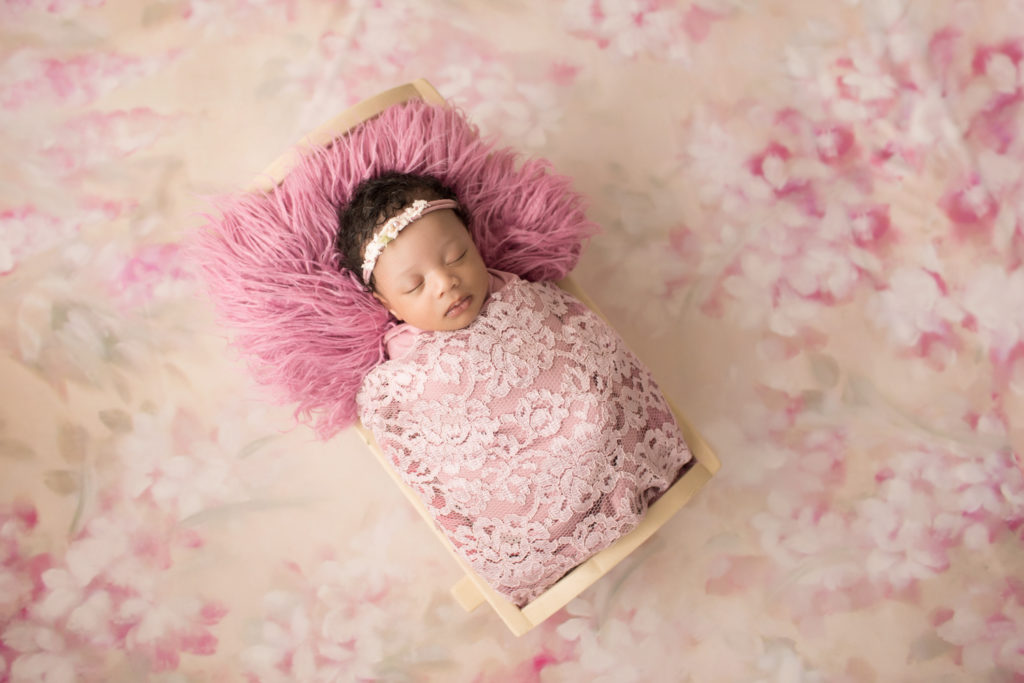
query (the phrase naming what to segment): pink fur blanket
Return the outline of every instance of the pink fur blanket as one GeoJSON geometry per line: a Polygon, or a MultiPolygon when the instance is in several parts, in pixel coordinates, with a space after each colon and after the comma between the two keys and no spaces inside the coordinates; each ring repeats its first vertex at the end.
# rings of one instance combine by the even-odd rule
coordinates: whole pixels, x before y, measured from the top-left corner
{"type": "Polygon", "coordinates": [[[358,396],[360,416],[398,473],[416,493],[462,557],[496,589],[518,605],[528,603],[568,571],[637,526],[650,504],[669,487],[692,457],[669,408],[649,372],[599,317],[553,284],[514,280],[492,295],[482,312],[466,329],[418,334],[409,351],[372,369],[358,396]]]}
{"type": "Polygon", "coordinates": [[[577,262],[583,240],[595,230],[585,217],[580,196],[571,190],[569,178],[552,173],[545,159],[518,160],[516,152],[484,140],[459,110],[415,101],[390,108],[322,148],[311,149],[277,188],[270,192],[245,192],[219,199],[207,225],[195,235],[192,247],[218,312],[258,381],[272,387],[282,402],[295,402],[297,418],[313,424],[321,438],[328,438],[356,420],[355,394],[367,373],[383,360],[382,337],[394,320],[361,286],[354,275],[342,269],[334,246],[338,207],[346,203],[360,181],[386,170],[434,174],[454,189],[467,213],[474,239],[487,265],[534,281],[563,278],[577,262]]]}

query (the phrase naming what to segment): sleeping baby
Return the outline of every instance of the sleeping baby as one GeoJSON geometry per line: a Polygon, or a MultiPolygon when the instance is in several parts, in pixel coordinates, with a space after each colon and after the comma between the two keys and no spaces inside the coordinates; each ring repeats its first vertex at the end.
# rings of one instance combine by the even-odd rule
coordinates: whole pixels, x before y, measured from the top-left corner
{"type": "Polygon", "coordinates": [[[525,281],[512,274],[487,268],[476,247],[456,195],[434,177],[388,172],[363,182],[339,213],[338,248],[345,263],[398,322],[385,333],[386,359],[367,374],[357,397],[360,417],[402,479],[415,491],[461,556],[493,587],[518,606],[525,605],[573,568],[636,527],[648,508],[688,467],[692,457],[668,406],[650,374],[606,323],[553,283],[525,281]]]}

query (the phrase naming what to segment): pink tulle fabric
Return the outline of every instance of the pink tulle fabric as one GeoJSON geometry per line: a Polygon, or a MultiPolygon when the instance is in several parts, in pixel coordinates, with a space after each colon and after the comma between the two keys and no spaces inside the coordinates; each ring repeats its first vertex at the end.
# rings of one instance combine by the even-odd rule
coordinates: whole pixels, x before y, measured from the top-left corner
{"type": "Polygon", "coordinates": [[[517,274],[529,280],[554,280],[565,276],[577,262],[583,240],[595,230],[585,217],[580,196],[571,190],[569,178],[552,173],[546,160],[532,159],[520,163],[515,152],[484,140],[459,110],[416,101],[390,108],[324,147],[310,150],[274,191],[241,193],[217,200],[217,213],[190,243],[219,315],[257,380],[276,390],[278,400],[297,404],[297,417],[312,424],[322,438],[328,438],[356,420],[355,395],[366,374],[384,358],[382,335],[393,322],[386,310],[366,292],[353,274],[343,269],[334,247],[338,206],[346,203],[360,181],[386,170],[434,174],[454,189],[467,214],[474,239],[488,266],[517,274]]]}
{"type": "Polygon", "coordinates": [[[462,557],[493,587],[519,606],[530,602],[564,574],[635,527],[650,506],[675,480],[692,457],[668,406],[647,369],[600,318],[555,285],[515,279],[493,294],[475,321],[461,331],[420,333],[404,355],[379,365],[368,374],[358,397],[360,416],[404,481],[415,491],[462,557]]]}

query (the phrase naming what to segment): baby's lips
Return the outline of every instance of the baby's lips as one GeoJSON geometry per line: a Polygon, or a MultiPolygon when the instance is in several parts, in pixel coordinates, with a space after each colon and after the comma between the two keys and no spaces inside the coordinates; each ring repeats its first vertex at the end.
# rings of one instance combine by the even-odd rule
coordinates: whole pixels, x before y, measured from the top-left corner
{"type": "Polygon", "coordinates": [[[462,297],[457,300],[446,309],[445,316],[449,315],[453,309],[461,305],[462,303],[471,298],[471,295],[467,295],[462,297]]]}

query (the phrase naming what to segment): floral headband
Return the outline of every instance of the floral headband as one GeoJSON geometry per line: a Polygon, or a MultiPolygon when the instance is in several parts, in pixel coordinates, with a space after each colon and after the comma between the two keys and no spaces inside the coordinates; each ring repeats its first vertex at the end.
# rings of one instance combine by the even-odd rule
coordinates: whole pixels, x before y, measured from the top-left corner
{"type": "Polygon", "coordinates": [[[418,199],[400,213],[387,221],[383,227],[366,246],[362,268],[362,278],[364,282],[368,283],[377,260],[385,247],[398,236],[403,229],[423,216],[435,211],[445,209],[455,209],[459,205],[454,200],[446,199],[429,201],[418,199]]]}

